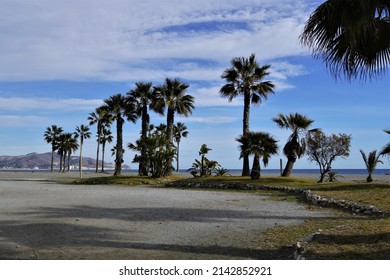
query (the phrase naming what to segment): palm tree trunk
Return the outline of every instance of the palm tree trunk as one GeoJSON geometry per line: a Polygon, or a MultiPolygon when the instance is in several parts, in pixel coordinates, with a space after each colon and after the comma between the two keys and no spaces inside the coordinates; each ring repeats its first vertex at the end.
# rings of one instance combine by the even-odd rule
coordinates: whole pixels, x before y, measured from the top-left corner
{"type": "Polygon", "coordinates": [[[147,106],[143,106],[142,113],[142,119],[141,138],[141,146],[142,144],[141,151],[141,156],[142,160],[139,164],[139,175],[144,176],[148,176],[148,170],[146,161],[145,161],[147,149],[146,151],[146,144],[147,132],[149,120],[149,116],[147,112],[147,106]]]}
{"type": "MultiPolygon", "coordinates": [[[[170,145],[173,147],[173,133],[174,115],[174,110],[168,107],[167,116],[167,137],[170,145]]],[[[171,169],[173,159],[171,157],[168,161],[167,165],[169,169],[169,170],[167,173],[167,175],[171,175],[172,173],[172,167],[171,169]]]]}
{"type": "Polygon", "coordinates": [[[98,173],[99,159],[100,142],[101,140],[101,125],[98,121],[98,129],[97,127],[98,133],[97,150],[96,155],[95,172],[96,173],[98,173]]]}
{"type": "Polygon", "coordinates": [[[258,154],[255,154],[254,157],[253,161],[253,165],[251,173],[251,178],[252,180],[259,179],[260,177],[260,158],[258,154]]]}
{"type": "MultiPolygon", "coordinates": [[[[249,127],[250,107],[250,95],[249,93],[245,93],[244,96],[244,103],[243,122],[243,136],[246,136],[249,131],[249,127]]],[[[249,159],[249,155],[244,155],[243,158],[243,165],[242,176],[249,176],[250,174],[249,159]]]]}
{"type": "Polygon", "coordinates": [[[67,167],[69,173],[70,171],[70,161],[71,153],[69,150],[68,155],[68,169],[67,167]]]}
{"type": "Polygon", "coordinates": [[[80,178],[82,178],[82,150],[83,144],[83,140],[81,137],[80,142],[80,153],[79,162],[79,166],[80,178]]]}
{"type": "Polygon", "coordinates": [[[178,141],[177,144],[177,155],[175,156],[177,156],[176,160],[177,166],[176,172],[179,172],[179,147],[180,141],[178,141]]]}
{"type": "Polygon", "coordinates": [[[62,170],[63,160],[63,152],[58,153],[60,154],[60,161],[59,172],[63,171],[62,170]]]}
{"type": "Polygon", "coordinates": [[[102,163],[101,172],[104,173],[104,168],[105,152],[105,143],[107,142],[103,141],[102,146],[102,163]]]}
{"type": "Polygon", "coordinates": [[[54,160],[54,150],[55,152],[54,147],[52,147],[51,160],[51,172],[53,172],[54,160]]]}
{"type": "Polygon", "coordinates": [[[119,115],[116,119],[117,125],[117,138],[116,151],[115,170],[114,176],[121,176],[122,174],[123,151],[123,126],[124,122],[123,118],[119,115]]]}
{"type": "Polygon", "coordinates": [[[285,168],[283,172],[282,177],[289,177],[292,173],[293,167],[297,158],[295,155],[289,155],[288,158],[288,160],[286,164],[285,168]]]}

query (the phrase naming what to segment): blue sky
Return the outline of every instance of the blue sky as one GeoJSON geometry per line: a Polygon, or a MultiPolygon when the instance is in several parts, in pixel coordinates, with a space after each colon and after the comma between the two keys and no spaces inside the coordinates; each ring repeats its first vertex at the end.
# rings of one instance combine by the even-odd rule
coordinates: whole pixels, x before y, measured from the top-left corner
{"type": "MultiPolygon", "coordinates": [[[[150,1],[112,0],[108,1],[78,0],[61,1],[43,0],[35,1],[1,0],[0,21],[1,42],[0,47],[0,155],[19,155],[34,152],[49,152],[51,147],[42,140],[45,127],[56,124],[71,132],[80,124],[87,124],[87,115],[112,94],[129,92],[137,81],[150,81],[159,86],[166,77],[179,78],[191,85],[187,92],[195,96],[196,109],[190,118],[175,118],[187,125],[190,134],[181,144],[181,168],[188,168],[198,155],[199,147],[205,142],[212,150],[208,156],[228,168],[240,168],[239,151],[235,139],[242,131],[242,99],[237,99],[230,103],[219,96],[219,89],[224,83],[220,76],[233,57],[246,57],[254,52],[260,65],[271,64],[271,73],[268,79],[276,84],[275,94],[258,107],[251,107],[250,130],[269,132],[277,138],[282,148],[289,133],[276,127],[271,119],[279,113],[299,112],[315,120],[314,126],[322,128],[325,133],[347,133],[352,135],[351,155],[348,159],[335,161],[333,168],[365,168],[358,149],[369,151],[382,148],[390,139],[382,130],[390,128],[390,75],[371,81],[346,81],[333,79],[322,62],[314,60],[306,49],[299,44],[298,38],[309,15],[322,1],[272,0],[188,1],[178,0],[150,1]]],[[[132,142],[138,137],[141,123],[125,125],[125,143],[132,142]]],[[[89,138],[84,145],[84,155],[95,157],[96,141],[89,138]]],[[[318,168],[303,157],[296,164],[296,168],[318,168]]],[[[286,160],[281,153],[270,161],[269,168],[279,168],[279,158],[286,160]]],[[[130,163],[135,153],[126,150],[124,163],[137,167],[130,163]]],[[[158,124],[166,121],[164,117],[152,115],[152,123],[158,124]]]]}

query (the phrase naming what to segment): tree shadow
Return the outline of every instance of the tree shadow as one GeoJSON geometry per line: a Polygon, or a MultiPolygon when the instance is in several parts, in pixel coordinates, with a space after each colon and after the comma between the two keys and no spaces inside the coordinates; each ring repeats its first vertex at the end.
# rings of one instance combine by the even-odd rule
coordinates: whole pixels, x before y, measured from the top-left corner
{"type": "Polygon", "coordinates": [[[126,259],[136,258],[136,250],[149,251],[160,251],[185,253],[169,259],[175,259],[188,258],[188,252],[195,255],[204,254],[209,255],[213,258],[218,259],[244,258],[261,259],[289,259],[293,253],[291,246],[273,250],[265,250],[249,248],[242,248],[231,246],[205,245],[198,246],[192,245],[167,244],[147,242],[125,241],[118,241],[117,231],[107,228],[95,227],[80,225],[73,225],[54,223],[40,223],[34,224],[22,223],[15,221],[2,221],[1,225],[0,238],[11,242],[11,245],[7,245],[3,241],[0,245],[0,259],[34,259],[38,257],[40,249],[52,248],[53,253],[45,259],[56,259],[57,251],[75,248],[86,248],[77,251],[77,254],[71,255],[69,259],[78,259],[83,258],[83,251],[93,248],[115,250],[122,250],[133,249],[125,253],[126,259]],[[19,244],[15,247],[13,244],[19,244]]]}
{"type": "Polygon", "coordinates": [[[124,208],[94,207],[83,205],[69,207],[42,207],[34,208],[30,211],[21,213],[26,217],[30,215],[39,216],[46,218],[77,218],[100,219],[111,219],[127,221],[149,222],[158,221],[162,222],[167,221],[200,222],[206,223],[227,222],[231,219],[242,220],[250,220],[255,219],[268,220],[272,219],[281,220],[293,220],[322,219],[362,219],[362,217],[356,216],[336,216],[331,213],[319,213],[307,211],[298,216],[296,213],[287,211],[281,214],[276,214],[271,211],[259,212],[247,210],[246,211],[234,210],[225,210],[198,208],[159,207],[144,207],[124,208]]]}

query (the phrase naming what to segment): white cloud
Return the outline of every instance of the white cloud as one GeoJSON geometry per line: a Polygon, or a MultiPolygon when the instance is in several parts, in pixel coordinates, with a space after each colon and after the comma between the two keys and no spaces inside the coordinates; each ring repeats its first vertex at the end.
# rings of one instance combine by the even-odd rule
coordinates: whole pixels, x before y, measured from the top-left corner
{"type": "Polygon", "coordinates": [[[260,60],[301,54],[302,50],[297,41],[306,14],[304,1],[281,0],[275,1],[258,0],[238,1],[202,1],[201,5],[196,1],[173,0],[160,2],[154,1],[127,1],[123,0],[105,1],[55,1],[45,0],[37,1],[6,0],[0,12],[0,31],[2,35],[2,43],[0,47],[0,76],[2,80],[10,81],[63,79],[64,80],[83,80],[90,79],[122,81],[131,79],[135,76],[140,79],[160,78],[169,75],[194,80],[204,80],[219,79],[221,65],[228,62],[233,56],[244,56],[255,52],[260,60]],[[163,58],[182,59],[192,60],[200,58],[210,61],[210,65],[199,64],[185,69],[167,68],[159,60],[163,58]]]}
{"type": "Polygon", "coordinates": [[[96,107],[100,106],[103,102],[102,100],[92,99],[79,99],[75,98],[63,99],[36,98],[26,98],[16,97],[6,98],[0,97],[0,111],[10,111],[14,112],[21,111],[36,111],[37,113],[54,112],[58,113],[62,112],[83,111],[93,111],[96,107]]]}
{"type": "Polygon", "coordinates": [[[16,127],[37,126],[41,125],[45,120],[45,118],[37,116],[31,115],[22,116],[20,115],[0,115],[0,127],[9,127],[13,128],[16,127]]]}
{"type": "Polygon", "coordinates": [[[192,123],[214,124],[223,124],[230,123],[238,121],[238,119],[233,117],[223,116],[210,116],[206,117],[190,117],[184,118],[178,117],[178,120],[183,122],[192,123]]]}

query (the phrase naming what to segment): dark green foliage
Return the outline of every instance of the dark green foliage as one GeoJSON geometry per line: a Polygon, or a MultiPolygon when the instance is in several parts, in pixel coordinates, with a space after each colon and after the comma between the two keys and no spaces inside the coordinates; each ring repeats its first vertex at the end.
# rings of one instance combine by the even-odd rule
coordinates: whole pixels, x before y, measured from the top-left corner
{"type": "Polygon", "coordinates": [[[315,58],[319,58],[323,60],[330,71],[336,78],[342,74],[349,79],[360,77],[365,78],[367,77],[372,78],[384,73],[390,64],[390,0],[328,0],[322,4],[312,13],[305,26],[302,34],[300,38],[302,43],[311,49],[315,58]]]}
{"type": "Polygon", "coordinates": [[[254,155],[253,165],[251,172],[251,179],[259,179],[261,175],[260,159],[262,159],[264,166],[267,166],[269,161],[270,157],[278,153],[278,147],[277,142],[270,134],[263,132],[249,132],[245,135],[242,135],[236,139],[240,144],[240,158],[245,156],[254,155]]]}

